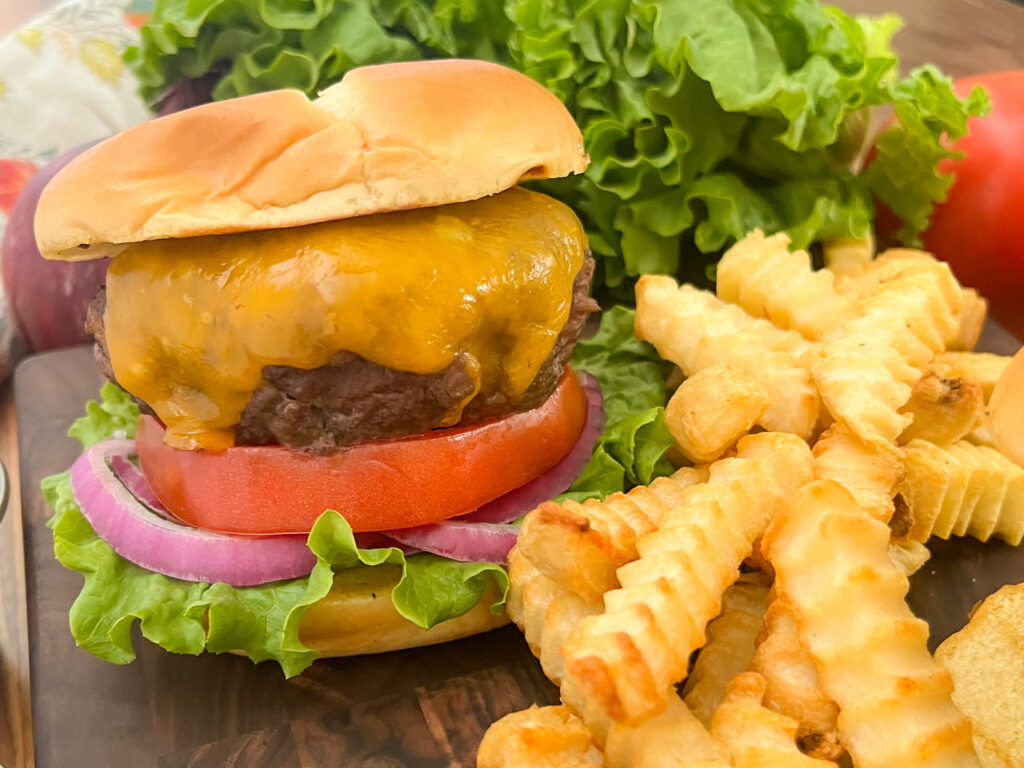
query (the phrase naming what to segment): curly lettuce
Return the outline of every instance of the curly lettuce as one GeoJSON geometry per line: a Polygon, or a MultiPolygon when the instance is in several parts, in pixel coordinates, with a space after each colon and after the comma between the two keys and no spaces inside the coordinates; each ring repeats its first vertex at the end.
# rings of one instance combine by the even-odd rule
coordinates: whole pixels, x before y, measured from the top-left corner
{"type": "Polygon", "coordinates": [[[967,118],[985,111],[982,93],[958,101],[944,76],[928,66],[901,78],[890,41],[901,24],[896,16],[855,17],[814,0],[498,0],[319,0],[313,4],[280,0],[157,0],[153,17],[141,30],[141,44],[126,53],[148,99],[155,101],[180,80],[209,80],[215,100],[281,87],[298,88],[313,96],[356,66],[391,61],[456,56],[489,59],[517,68],[552,90],[565,102],[581,127],[592,163],[584,176],[539,185],[580,212],[599,262],[594,288],[601,299],[631,302],[635,277],[648,271],[700,276],[730,244],[757,226],[768,232],[786,231],[799,249],[834,236],[864,236],[872,229],[875,197],[885,202],[905,220],[904,236],[911,242],[926,224],[934,202],[943,198],[951,180],[936,171],[936,162],[949,154],[942,140],[963,135],[967,118]],[[857,173],[873,107],[894,110],[900,124],[883,139],[869,172],[857,173]]]}

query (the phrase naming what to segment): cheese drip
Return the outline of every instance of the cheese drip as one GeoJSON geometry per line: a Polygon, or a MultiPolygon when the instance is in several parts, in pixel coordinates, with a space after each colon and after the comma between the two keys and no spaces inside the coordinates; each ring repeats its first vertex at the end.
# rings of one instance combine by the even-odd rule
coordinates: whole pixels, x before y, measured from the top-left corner
{"type": "MultiPolygon", "coordinates": [[[[134,244],[113,259],[107,274],[106,336],[113,370],[120,385],[149,404],[167,426],[166,443],[185,449],[221,449],[234,444],[234,429],[254,391],[261,385],[264,366],[285,365],[308,370],[327,364],[338,351],[350,351],[385,367],[421,374],[439,373],[461,355],[475,381],[477,396],[500,391],[515,399],[523,394],[552,350],[571,308],[573,279],[583,264],[586,241],[582,226],[569,207],[543,195],[516,187],[493,197],[465,203],[375,215],[296,228],[134,244]]],[[[447,421],[457,423],[464,403],[447,421]]]]}

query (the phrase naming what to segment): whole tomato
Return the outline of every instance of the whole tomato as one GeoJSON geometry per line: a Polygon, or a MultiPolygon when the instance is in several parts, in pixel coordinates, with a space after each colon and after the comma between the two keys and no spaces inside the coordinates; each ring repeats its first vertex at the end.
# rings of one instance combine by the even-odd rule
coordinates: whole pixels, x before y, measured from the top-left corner
{"type": "Polygon", "coordinates": [[[952,172],[955,178],[947,200],[937,207],[928,230],[923,235],[924,246],[938,257],[948,262],[961,282],[978,289],[990,302],[991,316],[1024,340],[1024,69],[962,78],[954,83],[958,96],[965,97],[975,85],[980,85],[989,93],[992,109],[988,117],[970,119],[968,134],[953,146],[964,155],[960,161],[945,161],[940,167],[943,172],[952,172]]]}

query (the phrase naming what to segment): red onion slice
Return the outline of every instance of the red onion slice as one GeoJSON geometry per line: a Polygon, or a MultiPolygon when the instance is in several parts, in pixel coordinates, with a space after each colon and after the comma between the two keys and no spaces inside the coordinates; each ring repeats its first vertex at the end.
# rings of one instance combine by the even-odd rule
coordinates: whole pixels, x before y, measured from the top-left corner
{"type": "Polygon", "coordinates": [[[452,521],[488,523],[508,523],[522,516],[543,502],[551,499],[568,489],[577,478],[591,457],[595,445],[603,430],[605,419],[602,394],[597,379],[583,372],[581,380],[588,402],[586,422],[579,438],[568,454],[554,466],[531,481],[470,512],[453,519],[452,521]]]}
{"type": "Polygon", "coordinates": [[[441,523],[424,525],[406,529],[388,531],[386,535],[404,545],[462,562],[489,562],[507,565],[508,553],[516,542],[517,530],[516,526],[486,523],[464,522],[450,520],[441,523]]]}
{"type": "Polygon", "coordinates": [[[160,517],[139,501],[119,478],[108,461],[116,461],[123,468],[127,458],[135,453],[134,441],[124,439],[112,439],[95,444],[78,458],[71,468],[70,477],[74,496],[83,514],[99,536],[124,558],[146,569],[179,579],[206,583],[223,582],[235,587],[255,585],[309,575],[315,563],[315,557],[306,545],[306,535],[292,535],[253,537],[229,536],[200,530],[160,517]]]}

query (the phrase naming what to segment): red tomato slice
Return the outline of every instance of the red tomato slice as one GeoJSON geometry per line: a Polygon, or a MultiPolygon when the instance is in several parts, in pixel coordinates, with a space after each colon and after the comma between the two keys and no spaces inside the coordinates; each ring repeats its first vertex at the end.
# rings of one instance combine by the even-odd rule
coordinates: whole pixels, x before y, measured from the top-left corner
{"type": "Polygon", "coordinates": [[[552,397],[536,409],[473,426],[434,431],[423,436],[361,444],[327,457],[314,456],[279,446],[238,446],[219,452],[178,450],[163,444],[163,428],[154,417],[141,417],[135,441],[142,469],[159,499],[184,522],[207,530],[244,534],[305,533],[325,509],[339,510],[356,532],[395,529],[435,522],[470,511],[536,477],[557,463],[572,448],[586,423],[587,397],[576,376],[568,368],[552,397]]]}

